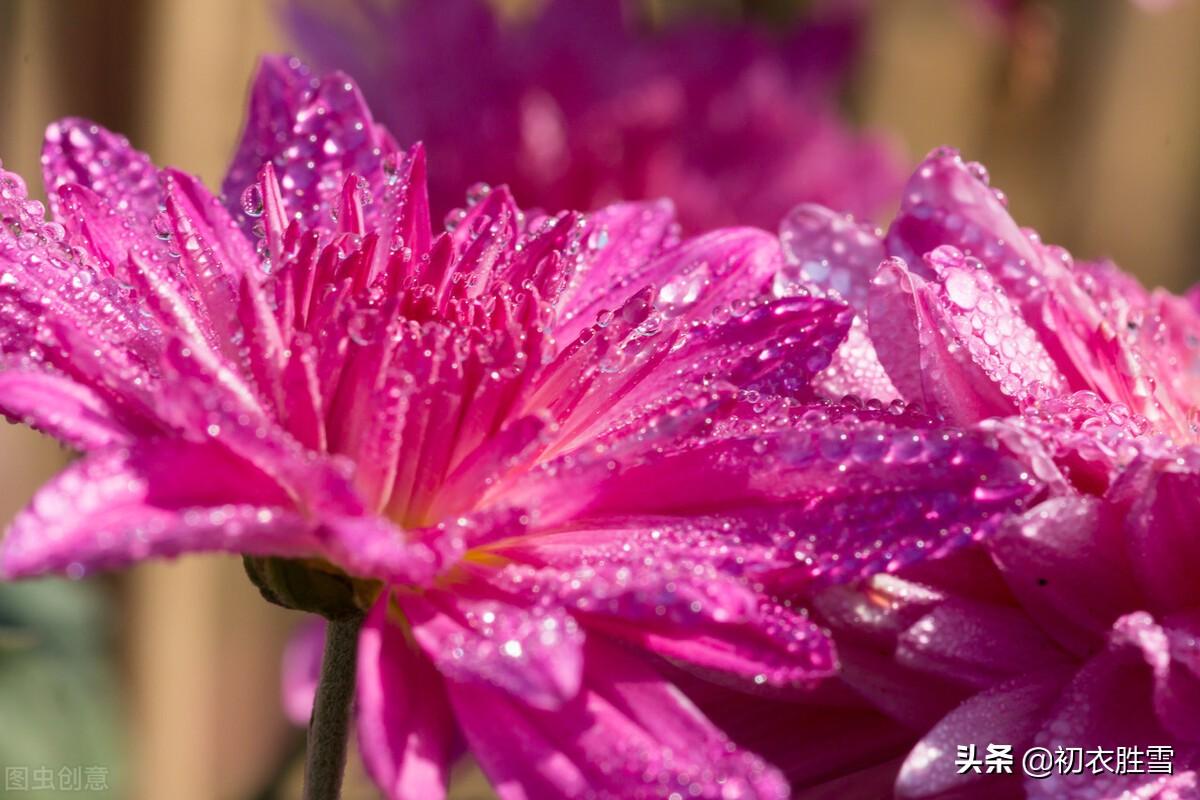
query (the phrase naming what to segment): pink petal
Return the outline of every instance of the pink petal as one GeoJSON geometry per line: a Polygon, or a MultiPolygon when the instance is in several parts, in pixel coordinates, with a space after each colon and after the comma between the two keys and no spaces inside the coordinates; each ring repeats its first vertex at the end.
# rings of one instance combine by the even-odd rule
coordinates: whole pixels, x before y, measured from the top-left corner
{"type": "Polygon", "coordinates": [[[1057,747],[1107,748],[1160,745],[1175,747],[1173,774],[1118,774],[1109,773],[1073,775],[1053,774],[1042,780],[1025,780],[1027,796],[1036,800],[1081,800],[1097,797],[1117,797],[1126,792],[1143,797],[1193,797],[1198,788],[1195,745],[1185,747],[1165,729],[1155,713],[1152,702],[1155,692],[1154,673],[1147,660],[1155,661],[1163,655],[1161,630],[1146,613],[1135,613],[1117,620],[1107,649],[1089,660],[1065,689],[1034,741],[1054,752],[1057,747]]]}
{"type": "Polygon", "coordinates": [[[929,256],[938,280],[929,282],[911,273],[903,262],[893,259],[882,265],[871,287],[868,321],[879,357],[902,396],[962,424],[1015,413],[1022,398],[1047,390],[1060,391],[1064,382],[1036,336],[987,273],[969,264],[958,251],[944,247],[929,256]]]}
{"type": "Polygon", "coordinates": [[[408,640],[399,624],[389,619],[389,592],[385,591],[370,613],[359,639],[356,717],[359,747],[369,774],[389,800],[438,800],[445,797],[454,731],[454,722],[441,678],[425,656],[408,640]]]}
{"type": "Polygon", "coordinates": [[[281,697],[283,709],[289,720],[298,726],[307,726],[311,716],[322,665],[326,626],[324,620],[316,618],[301,624],[293,634],[285,649],[282,660],[281,697]]]}
{"type": "Polygon", "coordinates": [[[504,502],[533,510],[535,527],[553,526],[573,517],[639,514],[720,514],[753,506],[764,535],[789,530],[795,537],[775,542],[779,559],[791,567],[779,569],[777,589],[848,581],[879,571],[893,571],[915,561],[943,555],[992,531],[1004,514],[1020,508],[1038,490],[1021,464],[995,449],[988,437],[977,432],[931,429],[913,419],[860,409],[843,423],[830,418],[851,409],[818,405],[801,414],[797,408],[795,430],[750,435],[692,441],[674,438],[648,453],[619,459],[613,451],[594,454],[583,448],[532,471],[504,494],[504,502]]]}
{"type": "Polygon", "coordinates": [[[872,226],[856,223],[851,217],[814,204],[802,204],[791,211],[780,224],[780,238],[787,267],[776,279],[776,283],[794,284],[798,288],[812,286],[843,299],[860,314],[866,312],[868,289],[879,265],[887,257],[880,231],[872,226]]]}
{"type": "Polygon", "coordinates": [[[1143,457],[1133,464],[1112,491],[1114,496],[1124,495],[1132,501],[1124,518],[1131,572],[1138,584],[1157,607],[1173,610],[1200,606],[1200,586],[1196,580],[1196,565],[1200,564],[1200,544],[1191,533],[1200,500],[1200,454],[1190,450],[1174,459],[1153,460],[1143,457]]]}
{"type": "MultiPolygon", "coordinates": [[[[336,73],[316,79],[297,60],[271,56],[263,59],[251,91],[248,116],[236,156],[221,187],[233,216],[250,236],[254,218],[242,206],[243,192],[254,183],[263,164],[272,162],[284,192],[283,197],[289,216],[297,214],[308,228],[327,221],[350,175],[362,176],[372,194],[382,196],[388,180],[382,169],[386,156],[395,156],[400,152],[391,136],[374,121],[356,86],[347,76],[336,73]]],[[[251,200],[251,211],[258,201],[251,200]]]]}
{"type": "Polygon", "coordinates": [[[1116,617],[1137,607],[1139,593],[1130,578],[1117,519],[1093,497],[1058,497],[1043,502],[1009,523],[987,545],[1018,600],[1035,621],[1076,653],[1092,652],[1116,617]],[[1103,592],[1094,592],[1097,585],[1106,587],[1103,592]]]}
{"type": "Polygon", "coordinates": [[[1043,668],[1069,664],[1070,658],[1054,644],[1022,610],[1007,606],[958,600],[941,603],[899,636],[896,652],[897,662],[921,672],[979,688],[985,688],[1005,679],[1020,675],[1034,665],[1043,668]]]}
{"type": "Polygon", "coordinates": [[[991,744],[1010,744],[1016,760],[1031,745],[1042,719],[1062,690],[1068,675],[1062,670],[1039,671],[1031,675],[1015,678],[973,696],[944,718],[918,742],[904,762],[896,782],[896,796],[900,798],[926,798],[941,797],[942,793],[969,789],[980,792],[1006,791],[1011,795],[1017,791],[1016,776],[1006,779],[1003,775],[967,773],[960,774],[955,762],[959,747],[974,745],[979,758],[983,758],[991,744]]]}
{"type": "Polygon", "coordinates": [[[45,187],[53,211],[58,217],[58,189],[67,184],[76,184],[90,188],[114,208],[120,208],[133,216],[148,234],[150,230],[150,223],[159,210],[160,193],[157,170],[147,155],[133,148],[126,137],[112,132],[88,120],[76,118],[66,118],[50,124],[47,128],[42,152],[42,162],[45,187]]]}
{"type": "Polygon", "coordinates": [[[573,341],[583,329],[592,324],[600,310],[619,308],[630,295],[646,285],[637,275],[638,266],[648,263],[677,242],[678,236],[673,205],[667,201],[613,204],[588,215],[584,257],[561,299],[556,335],[563,344],[573,341]]]}
{"type": "MultiPolygon", "coordinates": [[[[804,797],[806,790],[840,777],[849,776],[891,761],[910,749],[914,736],[912,730],[890,719],[841,687],[836,688],[848,696],[835,695],[829,690],[833,682],[826,682],[817,690],[795,697],[782,697],[771,691],[752,694],[673,671],[672,678],[707,717],[740,746],[761,756],[784,773],[792,786],[792,797],[804,797]]],[[[882,795],[888,791],[897,766],[893,764],[882,795]]],[[[859,789],[859,782],[851,780],[850,784],[859,789]]]]}
{"type": "Polygon", "coordinates": [[[547,598],[567,609],[589,630],[597,630],[725,679],[735,677],[760,685],[782,686],[805,685],[832,672],[836,665],[830,642],[816,626],[792,610],[764,601],[750,579],[739,576],[738,559],[754,563],[753,550],[742,550],[718,520],[632,519],[608,529],[572,530],[520,538],[488,549],[514,563],[485,577],[493,585],[519,597],[547,598]]]}
{"type": "Polygon", "coordinates": [[[784,798],[789,794],[785,780],[756,757],[737,749],[685,698],[647,666],[613,645],[589,639],[585,654],[584,683],[577,698],[555,713],[517,704],[502,693],[476,684],[449,683],[450,698],[472,751],[503,800],[543,797],[568,797],[589,793],[630,798],[655,798],[678,792],[705,798],[784,798]]]}
{"type": "Polygon", "coordinates": [[[1111,641],[1118,645],[1127,645],[1140,651],[1153,676],[1153,708],[1160,723],[1178,740],[1193,742],[1200,741],[1200,717],[1196,714],[1200,707],[1200,651],[1197,636],[1200,631],[1200,615],[1194,609],[1187,612],[1166,617],[1159,625],[1146,612],[1138,612],[1121,617],[1114,626],[1111,641]]]}
{"type": "Polygon", "coordinates": [[[829,367],[814,380],[818,395],[831,399],[839,399],[848,395],[890,403],[901,398],[899,393],[881,362],[874,344],[871,340],[863,317],[856,315],[848,331],[846,338],[834,354],[829,367]]]}
{"type": "Polygon", "coordinates": [[[105,400],[86,387],[60,376],[26,370],[12,369],[0,373],[0,407],[6,415],[20,420],[82,451],[98,449],[111,445],[128,443],[134,435],[105,400]]]}
{"type": "Polygon", "coordinates": [[[38,493],[29,507],[14,520],[3,543],[2,573],[10,579],[54,571],[77,577],[94,570],[120,568],[147,557],[171,557],[186,552],[226,552],[293,557],[320,556],[322,548],[313,523],[296,512],[276,484],[260,472],[210,446],[178,442],[148,442],[129,449],[100,450],[75,463],[38,493]]]}
{"type": "MultiPolygon", "coordinates": [[[[780,265],[781,256],[777,239],[762,231],[748,228],[733,228],[714,231],[661,251],[657,258],[646,258],[660,249],[663,239],[664,211],[647,211],[636,206],[621,206],[601,213],[616,216],[615,229],[622,234],[631,223],[627,215],[645,215],[648,219],[635,223],[649,228],[636,234],[633,246],[617,241],[612,244],[611,258],[619,277],[613,285],[611,274],[607,290],[589,280],[590,272],[586,272],[582,292],[568,302],[568,313],[561,330],[555,332],[561,343],[567,344],[603,311],[614,312],[648,286],[656,290],[655,303],[667,316],[698,320],[707,320],[717,308],[753,298],[765,287],[780,265]],[[626,253],[636,259],[626,261],[626,253]]],[[[610,259],[602,248],[593,269],[601,269],[610,259]]]]}
{"type": "Polygon", "coordinates": [[[572,699],[579,690],[584,636],[573,618],[561,608],[541,603],[524,607],[481,593],[473,598],[469,588],[457,587],[455,592],[431,591],[421,595],[397,595],[398,602],[412,626],[412,637],[443,676],[452,681],[479,683],[502,690],[534,707],[554,710],[572,699]]]}

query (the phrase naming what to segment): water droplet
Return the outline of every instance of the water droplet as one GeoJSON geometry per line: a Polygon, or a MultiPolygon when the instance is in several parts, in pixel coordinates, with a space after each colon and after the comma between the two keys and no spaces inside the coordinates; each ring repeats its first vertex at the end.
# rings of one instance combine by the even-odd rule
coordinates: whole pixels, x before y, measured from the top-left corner
{"type": "Polygon", "coordinates": [[[241,206],[244,213],[248,216],[257,218],[262,215],[264,208],[264,203],[261,190],[256,182],[247,187],[243,192],[241,198],[241,206]]]}

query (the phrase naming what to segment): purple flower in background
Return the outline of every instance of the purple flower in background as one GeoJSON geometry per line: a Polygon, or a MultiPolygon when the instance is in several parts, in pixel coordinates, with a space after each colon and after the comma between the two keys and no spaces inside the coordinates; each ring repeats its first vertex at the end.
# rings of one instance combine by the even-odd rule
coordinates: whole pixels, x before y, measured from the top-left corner
{"type": "Polygon", "coordinates": [[[820,3],[797,30],[774,32],[754,26],[688,18],[654,30],[632,18],[629,5],[613,0],[554,0],[530,19],[499,21],[486,0],[417,0],[388,4],[351,0],[333,7],[293,1],[287,19],[299,45],[322,65],[344,69],[362,79],[365,93],[400,141],[426,141],[436,178],[430,186],[435,211],[442,214],[460,204],[463,187],[476,180],[508,184],[525,203],[547,208],[593,209],[618,200],[671,198],[685,230],[698,232],[722,225],[749,224],[771,229],[791,206],[808,200],[869,218],[895,199],[901,176],[894,149],[878,136],[853,133],[839,117],[834,96],[855,50],[863,11],[859,4],[820,3]]]}
{"type": "Polygon", "coordinates": [[[728,740],[670,681],[674,672],[748,691],[799,692],[837,669],[836,657],[822,629],[778,598],[856,580],[960,549],[1023,508],[1041,487],[989,430],[941,422],[906,407],[825,399],[814,382],[845,338],[853,312],[836,298],[772,295],[784,259],[775,236],[734,228],[680,241],[670,206],[663,202],[610,206],[591,215],[523,213],[505,188],[473,187],[466,212],[444,233],[431,228],[421,147],[403,151],[370,116],[354,84],[341,74],[315,78],[296,62],[270,59],[255,80],[246,130],[220,199],[184,172],[157,169],[122,138],[81,120],[51,125],[43,157],[53,220],[11,172],[0,175],[1,408],[85,453],[37,495],[3,540],[0,569],[9,578],[61,571],[73,576],[194,550],[302,560],[310,571],[346,580],[369,615],[361,636],[356,718],[368,770],[390,798],[439,797],[463,740],[504,796],[783,797],[789,790],[778,772],[728,740]]]}
{"type": "Polygon", "coordinates": [[[1196,447],[1200,368],[1200,311],[1194,299],[1145,289],[1110,263],[1079,262],[1015,224],[982,167],[945,150],[934,152],[915,172],[886,236],[819,207],[799,207],[781,227],[787,266],[781,281],[848,301],[857,311],[851,334],[818,382],[884,399],[899,397],[944,420],[992,431],[1051,489],[1048,496],[979,543],[940,561],[919,564],[857,584],[795,596],[833,634],[842,667],[837,678],[777,715],[793,727],[757,729],[747,723],[758,710],[706,690],[691,693],[736,739],[761,751],[788,773],[797,787],[837,786],[840,792],[928,799],[967,796],[1055,798],[1196,797],[1200,752],[1200,552],[1193,521],[1200,515],[1200,449],[1196,447]],[[1021,779],[1020,758],[1032,746],[1069,760],[1073,748],[1107,752],[1094,770],[1060,760],[1046,779],[1021,779]],[[960,769],[959,747],[973,747],[981,759],[989,744],[1012,744],[1018,765],[1009,776],[960,769]],[[812,758],[813,741],[845,743],[832,768],[812,758]]]}

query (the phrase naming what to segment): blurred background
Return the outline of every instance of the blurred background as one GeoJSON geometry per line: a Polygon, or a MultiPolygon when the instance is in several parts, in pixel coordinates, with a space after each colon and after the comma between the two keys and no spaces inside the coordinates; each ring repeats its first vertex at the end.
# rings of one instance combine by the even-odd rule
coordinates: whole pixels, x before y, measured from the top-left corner
{"type": "MultiPolygon", "coordinates": [[[[867,13],[862,50],[838,101],[852,123],[890,135],[908,167],[933,146],[949,144],[987,165],[1018,220],[1083,258],[1111,257],[1146,283],[1182,289],[1200,277],[1193,255],[1200,244],[1200,94],[1200,4],[1186,1],[1153,14],[1126,0],[991,2],[966,0],[879,0],[867,13]]],[[[39,790],[38,797],[79,796],[71,782],[109,787],[95,796],[186,799],[298,798],[297,763],[303,736],[285,721],[278,700],[279,655],[298,617],[261,601],[236,559],[200,558],[77,583],[47,582],[0,586],[0,781],[9,780],[8,797],[23,770],[31,792],[51,769],[56,790],[39,790]]],[[[240,128],[247,82],[260,53],[291,50],[274,3],[240,0],[0,0],[0,156],[7,168],[34,178],[44,126],[61,115],[85,116],[126,134],[160,164],[174,164],[218,185],[240,128]]],[[[0,425],[0,517],[8,520],[71,455],[19,426],[0,425]]],[[[744,1],[740,12],[785,20],[788,3],[744,1]]],[[[455,781],[458,798],[488,797],[480,781],[468,768],[455,781]]],[[[374,796],[354,776],[347,797],[374,796]]],[[[737,2],[702,4],[736,16],[737,2]]]]}

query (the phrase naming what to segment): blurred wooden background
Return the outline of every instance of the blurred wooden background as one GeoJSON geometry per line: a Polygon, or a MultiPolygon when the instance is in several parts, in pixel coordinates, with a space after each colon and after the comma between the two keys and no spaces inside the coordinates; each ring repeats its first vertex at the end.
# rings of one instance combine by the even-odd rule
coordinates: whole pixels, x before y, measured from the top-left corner
{"type": "MultiPolygon", "coordinates": [[[[1181,289],[1200,277],[1193,254],[1200,243],[1200,228],[1193,223],[1200,203],[1200,4],[1188,0],[1165,14],[1140,13],[1126,0],[1051,0],[1030,6],[1011,30],[987,24],[965,0],[878,0],[862,71],[849,96],[850,113],[865,124],[891,131],[914,159],[936,145],[951,144],[987,164],[1019,220],[1083,257],[1111,256],[1146,282],[1181,289]]],[[[287,49],[267,1],[223,0],[0,0],[0,155],[6,166],[36,180],[41,133],[49,121],[68,114],[86,116],[127,134],[161,164],[174,164],[218,183],[238,132],[247,82],[259,53],[287,49]]],[[[234,559],[194,559],[181,564],[146,566],[103,583],[117,607],[117,646],[130,732],[132,777],[125,797],[187,800],[255,797],[296,744],[296,734],[283,721],[276,697],[279,653],[295,617],[261,602],[234,559]]],[[[0,518],[7,519],[67,457],[60,449],[23,429],[0,425],[0,518]]],[[[459,797],[484,796],[470,775],[462,781],[459,797]]]]}

